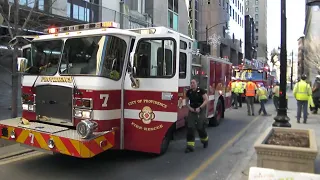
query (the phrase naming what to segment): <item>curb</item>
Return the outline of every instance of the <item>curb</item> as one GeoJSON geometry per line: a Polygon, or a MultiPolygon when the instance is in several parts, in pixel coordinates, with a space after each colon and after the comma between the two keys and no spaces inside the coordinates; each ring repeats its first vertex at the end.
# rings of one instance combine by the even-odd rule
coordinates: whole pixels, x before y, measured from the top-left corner
{"type": "Polygon", "coordinates": [[[18,156],[25,154],[26,154],[36,151],[32,149],[27,149],[23,148],[18,144],[14,144],[12,145],[11,145],[0,148],[0,150],[1,148],[0,153],[2,150],[4,155],[0,156],[0,161],[3,160],[18,156]],[[10,152],[12,153],[7,153],[10,152]]]}

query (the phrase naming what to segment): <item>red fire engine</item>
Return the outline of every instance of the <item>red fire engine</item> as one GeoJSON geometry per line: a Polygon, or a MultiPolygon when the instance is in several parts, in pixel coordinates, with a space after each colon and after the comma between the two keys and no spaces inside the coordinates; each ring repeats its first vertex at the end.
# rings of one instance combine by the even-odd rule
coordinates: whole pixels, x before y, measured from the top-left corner
{"type": "MultiPolygon", "coordinates": [[[[271,76],[269,67],[267,66],[259,68],[257,68],[251,65],[241,65],[237,66],[232,66],[233,70],[233,77],[238,78],[243,82],[247,82],[248,78],[251,77],[253,82],[257,83],[255,84],[262,83],[263,83],[267,90],[268,90],[269,98],[271,98],[272,94],[273,79],[271,76]]],[[[243,96],[245,96],[244,93],[243,96]]]]}
{"type": "Polygon", "coordinates": [[[36,36],[23,50],[25,58],[19,58],[19,71],[24,72],[24,76],[22,80],[22,117],[0,121],[0,138],[15,141],[35,149],[42,149],[52,153],[58,153],[81,158],[89,158],[109,149],[133,150],[158,154],[163,154],[167,150],[174,131],[185,125],[185,119],[188,113],[185,97],[191,78],[195,78],[200,82],[199,86],[207,90],[209,98],[206,114],[212,126],[218,125],[223,117],[225,110],[231,106],[231,89],[228,85],[231,79],[232,66],[228,60],[193,54],[192,48],[193,40],[188,37],[164,27],[125,30],[116,28],[118,24],[111,22],[96,23],[49,29],[47,35],[36,36]]]}

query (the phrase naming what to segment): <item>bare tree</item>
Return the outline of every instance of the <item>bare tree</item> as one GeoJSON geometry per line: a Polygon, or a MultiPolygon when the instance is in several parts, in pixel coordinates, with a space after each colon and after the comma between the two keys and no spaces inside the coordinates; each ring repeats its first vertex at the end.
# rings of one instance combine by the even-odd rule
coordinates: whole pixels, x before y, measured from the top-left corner
{"type": "Polygon", "coordinates": [[[306,66],[312,70],[314,70],[319,73],[320,71],[320,37],[313,36],[309,36],[311,37],[305,39],[305,60],[306,66]]]}
{"type": "Polygon", "coordinates": [[[273,49],[272,49],[270,53],[270,58],[271,56],[270,60],[273,65],[275,65],[276,59],[275,61],[275,57],[279,57],[279,51],[275,48],[273,49]]]}
{"type": "MultiPolygon", "coordinates": [[[[21,35],[26,28],[34,12],[38,5],[39,1],[37,0],[32,1],[28,1],[29,4],[26,6],[30,7],[29,5],[33,3],[33,7],[30,8],[28,13],[25,19],[21,19],[19,16],[20,11],[21,7],[20,8],[19,0],[14,0],[14,2],[13,3],[8,0],[1,0],[0,3],[0,13],[3,17],[4,21],[8,28],[9,35],[4,37],[10,37],[10,39],[15,38],[13,37],[21,35]],[[7,13],[6,14],[3,7],[3,5],[7,5],[8,9],[7,13]],[[13,14],[13,19],[12,17],[13,14]]],[[[17,71],[17,56],[18,58],[19,51],[17,46],[15,46],[13,50],[12,67],[11,66],[12,78],[12,92],[11,115],[13,118],[17,117],[17,101],[18,91],[19,85],[18,87],[19,77],[17,71]]],[[[52,5],[55,1],[50,4],[52,5]]]]}

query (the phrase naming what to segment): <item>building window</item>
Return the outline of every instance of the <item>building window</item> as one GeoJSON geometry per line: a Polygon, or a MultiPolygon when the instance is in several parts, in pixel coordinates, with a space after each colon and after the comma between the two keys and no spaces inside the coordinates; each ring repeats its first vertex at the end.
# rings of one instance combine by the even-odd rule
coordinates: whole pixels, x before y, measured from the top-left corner
{"type": "Polygon", "coordinates": [[[223,8],[225,8],[225,0],[223,0],[223,8]]]}
{"type": "Polygon", "coordinates": [[[173,30],[178,31],[178,23],[179,25],[178,20],[178,0],[168,0],[168,27],[172,28],[173,30]]]}
{"type": "Polygon", "coordinates": [[[246,12],[249,12],[249,8],[246,8],[246,12]]]}
{"type": "Polygon", "coordinates": [[[92,1],[86,0],[85,1],[79,0],[68,0],[67,5],[67,13],[68,17],[82,21],[90,22],[94,22],[98,21],[99,13],[99,7],[96,5],[95,4],[99,3],[99,0],[90,0],[92,1]]]}
{"type": "Polygon", "coordinates": [[[227,11],[229,14],[229,3],[227,1],[226,6],[227,11]]]}
{"type": "Polygon", "coordinates": [[[259,31],[257,27],[256,32],[257,34],[259,31]]]}
{"type": "Polygon", "coordinates": [[[235,12],[234,14],[234,9],[231,11],[233,11],[233,15],[232,16],[234,20],[235,12]]]}
{"type": "Polygon", "coordinates": [[[257,21],[259,17],[258,14],[255,14],[255,18],[257,21]]]}
{"type": "Polygon", "coordinates": [[[258,36],[256,36],[256,40],[259,40],[258,36]]]}
{"type": "Polygon", "coordinates": [[[257,0],[255,0],[255,5],[258,5],[259,3],[259,1],[257,0]]]}
{"type": "Polygon", "coordinates": [[[259,9],[257,8],[259,7],[255,7],[255,12],[258,12],[259,9]]]}
{"type": "Polygon", "coordinates": [[[258,27],[259,23],[258,21],[255,21],[255,26],[258,27]]]}
{"type": "Polygon", "coordinates": [[[229,10],[230,18],[232,14],[232,8],[230,4],[229,10]]]}

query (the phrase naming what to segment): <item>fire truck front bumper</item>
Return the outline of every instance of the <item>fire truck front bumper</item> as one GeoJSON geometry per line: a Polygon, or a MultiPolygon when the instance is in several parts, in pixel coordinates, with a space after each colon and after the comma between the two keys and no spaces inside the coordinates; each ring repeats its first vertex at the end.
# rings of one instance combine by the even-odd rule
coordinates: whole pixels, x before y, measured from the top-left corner
{"type": "Polygon", "coordinates": [[[31,122],[27,125],[23,125],[20,121],[20,118],[14,118],[16,119],[0,120],[0,138],[17,142],[18,143],[30,146],[30,148],[35,149],[42,149],[50,152],[62,154],[80,158],[90,158],[107,150],[113,147],[115,142],[114,137],[116,132],[112,131],[100,132],[94,133],[90,139],[82,139],[75,130],[66,127],[62,127],[58,126],[45,124],[37,122],[31,122]]]}

